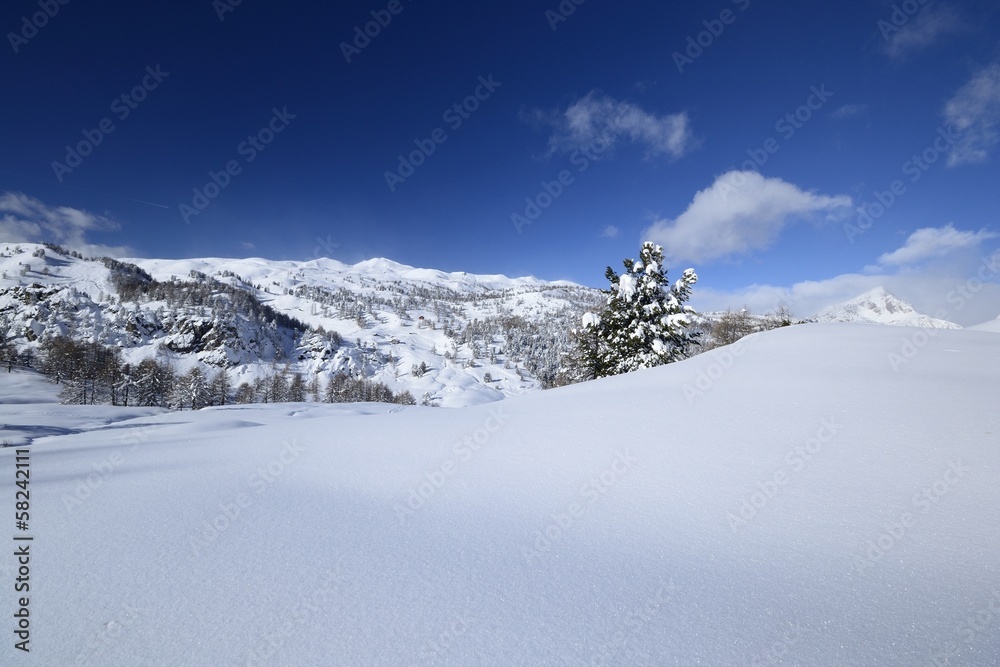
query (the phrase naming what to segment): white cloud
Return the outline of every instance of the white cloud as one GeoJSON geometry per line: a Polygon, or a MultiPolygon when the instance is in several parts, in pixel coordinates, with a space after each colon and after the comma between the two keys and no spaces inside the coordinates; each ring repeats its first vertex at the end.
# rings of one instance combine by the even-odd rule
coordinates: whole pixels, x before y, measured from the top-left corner
{"type": "Polygon", "coordinates": [[[850,118],[864,113],[868,108],[868,104],[845,104],[834,111],[832,115],[835,119],[841,120],[850,118]]]}
{"type": "Polygon", "coordinates": [[[960,133],[962,137],[949,155],[948,166],[956,166],[961,164],[984,162],[989,156],[990,152],[1000,141],[1000,63],[996,63],[975,74],[945,105],[944,114],[946,122],[950,124],[960,133]]]}
{"type": "Polygon", "coordinates": [[[620,232],[619,228],[613,225],[608,225],[610,226],[605,227],[601,235],[602,238],[616,238],[620,232]]]}
{"type": "Polygon", "coordinates": [[[674,220],[658,220],[644,232],[644,239],[661,244],[672,258],[699,262],[768,248],[791,219],[807,217],[820,213],[833,214],[849,208],[853,200],[847,196],[825,196],[803,190],[778,178],[766,178],[753,171],[734,171],[722,175],[708,188],[698,192],[686,210],[674,220]]]}
{"type": "Polygon", "coordinates": [[[676,160],[697,146],[697,142],[693,136],[688,115],[684,113],[656,115],[628,102],[621,102],[592,90],[588,95],[572,104],[563,112],[548,115],[536,114],[528,118],[535,121],[547,117],[549,123],[557,127],[549,142],[550,152],[564,151],[568,152],[589,148],[592,155],[604,154],[622,139],[646,147],[650,156],[664,155],[676,160]]]}
{"type": "Polygon", "coordinates": [[[798,282],[790,286],[760,285],[756,284],[730,291],[721,291],[701,286],[693,293],[692,304],[699,310],[714,311],[747,307],[755,313],[773,312],[779,305],[786,305],[796,317],[810,317],[826,307],[848,300],[885,283],[887,277],[858,274],[844,274],[827,280],[798,282]]]}
{"type": "Polygon", "coordinates": [[[945,5],[929,5],[896,30],[891,30],[886,26],[894,24],[880,24],[886,39],[885,50],[892,59],[900,60],[932,46],[940,40],[963,29],[964,25],[958,14],[952,7],[945,5]]]}
{"type": "MultiPolygon", "coordinates": [[[[702,281],[693,293],[692,304],[698,310],[715,311],[746,306],[758,313],[773,311],[779,305],[785,305],[798,317],[810,317],[827,307],[849,300],[871,289],[881,286],[913,305],[917,310],[931,316],[969,326],[996,318],[1000,310],[1000,248],[975,252],[949,252],[943,255],[931,255],[931,249],[949,245],[945,243],[913,243],[908,240],[903,248],[923,246],[925,252],[914,253],[911,257],[936,260],[917,267],[892,264],[879,268],[879,274],[847,273],[820,280],[798,282],[791,285],[754,285],[732,290],[713,290],[702,281]]],[[[971,248],[976,244],[966,241],[962,248],[971,248]]],[[[937,235],[944,239],[951,234],[945,233],[937,235]]],[[[998,236],[988,233],[982,239],[998,236]]]]}
{"type": "Polygon", "coordinates": [[[881,286],[913,305],[917,310],[927,315],[969,326],[992,320],[1000,314],[1000,283],[980,280],[976,275],[978,267],[984,267],[984,274],[992,275],[985,267],[1000,264],[1000,253],[992,259],[977,259],[977,265],[969,265],[962,271],[930,273],[920,272],[902,272],[892,275],[841,274],[824,280],[799,282],[788,286],[754,285],[731,291],[717,291],[700,285],[694,292],[691,303],[697,310],[718,311],[748,307],[755,313],[773,312],[778,305],[786,305],[796,317],[805,318],[813,316],[825,308],[852,299],[869,290],[881,286]]]}
{"type": "Polygon", "coordinates": [[[91,243],[85,238],[88,232],[112,231],[120,228],[117,223],[103,216],[98,216],[82,210],[68,207],[50,207],[38,200],[22,193],[5,192],[0,197],[0,241],[30,243],[51,242],[82,253],[86,256],[135,256],[135,251],[127,247],[113,247],[91,243]]]}
{"type": "Polygon", "coordinates": [[[974,232],[957,230],[950,224],[940,228],[922,228],[912,233],[902,247],[892,252],[881,255],[878,259],[879,264],[893,266],[911,265],[924,260],[943,256],[959,249],[976,247],[986,240],[1000,236],[996,233],[985,230],[974,232]]]}

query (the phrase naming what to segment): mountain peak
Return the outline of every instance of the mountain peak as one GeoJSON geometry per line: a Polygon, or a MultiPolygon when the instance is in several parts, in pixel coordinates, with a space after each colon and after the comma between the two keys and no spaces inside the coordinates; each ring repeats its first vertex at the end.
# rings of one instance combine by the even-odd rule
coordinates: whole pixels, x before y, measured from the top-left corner
{"type": "Polygon", "coordinates": [[[956,329],[962,327],[951,322],[931,317],[919,312],[910,304],[890,292],[883,286],[878,286],[852,299],[825,309],[818,314],[816,319],[821,322],[858,322],[897,326],[956,329]]]}

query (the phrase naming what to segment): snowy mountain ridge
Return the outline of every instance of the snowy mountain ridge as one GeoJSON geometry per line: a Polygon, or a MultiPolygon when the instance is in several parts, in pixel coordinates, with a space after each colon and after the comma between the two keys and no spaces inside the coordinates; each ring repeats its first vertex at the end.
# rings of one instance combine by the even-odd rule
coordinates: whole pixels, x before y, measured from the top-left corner
{"type": "Polygon", "coordinates": [[[919,312],[913,306],[894,295],[883,287],[877,287],[848,301],[826,308],[816,315],[816,320],[820,322],[857,322],[896,326],[902,326],[949,329],[960,329],[959,325],[945,320],[934,318],[919,312]]]}
{"type": "Polygon", "coordinates": [[[602,299],[599,291],[567,282],[420,269],[379,257],[350,265],[335,260],[285,261],[222,258],[94,260],[75,256],[57,247],[23,243],[0,245],[0,332],[20,350],[36,351],[42,339],[58,334],[120,348],[127,363],[153,357],[169,360],[181,372],[197,364],[230,370],[234,387],[267,374],[274,366],[326,381],[337,374],[383,382],[395,392],[407,391],[430,404],[457,406],[491,401],[535,390],[552,382],[569,347],[568,331],[602,299]]]}

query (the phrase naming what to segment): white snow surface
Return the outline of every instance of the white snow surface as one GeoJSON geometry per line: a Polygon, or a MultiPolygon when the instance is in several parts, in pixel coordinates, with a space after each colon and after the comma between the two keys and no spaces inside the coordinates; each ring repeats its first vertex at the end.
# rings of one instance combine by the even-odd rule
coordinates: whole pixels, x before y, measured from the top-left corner
{"type": "Polygon", "coordinates": [[[929,316],[919,312],[910,304],[897,297],[882,287],[877,287],[853,299],[827,308],[817,314],[816,319],[820,322],[858,322],[897,326],[955,329],[962,328],[958,324],[929,316]]]}
{"type": "MultiPolygon", "coordinates": [[[[16,653],[8,631],[0,663],[34,665],[746,665],[761,664],[860,665],[995,664],[1000,651],[1000,573],[1000,412],[995,408],[1000,352],[994,333],[944,330],[929,338],[919,329],[812,324],[783,328],[672,365],[460,410],[380,405],[279,404],[143,414],[97,406],[79,414],[78,433],[37,437],[31,451],[31,654],[16,653]],[[889,360],[916,339],[904,364],[889,360]]],[[[13,557],[2,556],[6,613],[12,608],[13,557]]],[[[14,488],[5,480],[0,512],[12,521],[14,488]]],[[[14,449],[0,449],[0,471],[13,481],[14,449]]],[[[64,407],[3,405],[3,413],[63,411],[64,407]]],[[[17,376],[0,373],[0,394],[8,394],[17,376]]]]}
{"type": "Polygon", "coordinates": [[[968,327],[969,329],[977,331],[987,331],[1000,333],[1000,317],[974,326],[968,327]]]}

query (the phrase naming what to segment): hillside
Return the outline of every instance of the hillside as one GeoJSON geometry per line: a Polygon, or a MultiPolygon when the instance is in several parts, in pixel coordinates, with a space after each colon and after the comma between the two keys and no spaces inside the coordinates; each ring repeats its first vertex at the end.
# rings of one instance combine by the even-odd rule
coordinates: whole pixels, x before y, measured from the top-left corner
{"type": "MultiPolygon", "coordinates": [[[[457,411],[367,404],[235,406],[192,412],[117,416],[114,408],[90,408],[107,423],[83,425],[80,433],[39,438],[31,449],[37,589],[32,591],[33,664],[417,664],[816,664],[835,665],[992,664],[1000,650],[995,626],[1000,558],[999,416],[993,390],[1000,368],[995,333],[945,330],[928,339],[918,329],[809,324],[754,335],[739,344],[667,366],[457,411]],[[920,350],[894,369],[890,358],[919,336],[920,350]]],[[[4,449],[0,465],[11,471],[13,449],[4,449]]],[[[50,404],[18,412],[63,413],[50,404]]]]}
{"type": "Polygon", "coordinates": [[[58,333],[122,349],[126,363],[152,358],[168,361],[181,372],[195,365],[228,369],[233,386],[254,381],[280,367],[325,382],[338,373],[385,383],[395,392],[407,391],[431,405],[457,406],[488,402],[538,389],[554,381],[569,345],[568,332],[600,298],[599,291],[567,283],[418,269],[379,258],[350,266],[327,258],[305,262],[285,262],[257,259],[120,260],[88,261],[53,248],[30,244],[0,246],[0,327],[20,350],[37,351],[39,340],[58,333]]]}

